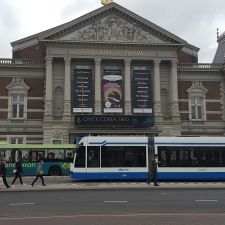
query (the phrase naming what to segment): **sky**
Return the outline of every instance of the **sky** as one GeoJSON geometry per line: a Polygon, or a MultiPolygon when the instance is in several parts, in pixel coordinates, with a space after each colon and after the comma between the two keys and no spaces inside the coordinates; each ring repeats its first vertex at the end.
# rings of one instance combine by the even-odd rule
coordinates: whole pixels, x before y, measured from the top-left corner
{"type": "MultiPolygon", "coordinates": [[[[200,48],[199,55],[199,63],[212,63],[217,47],[217,28],[219,28],[219,36],[225,31],[225,0],[136,0],[115,0],[113,1],[144,18],[183,39],[190,44],[200,48]]],[[[102,7],[100,0],[0,0],[0,58],[12,58],[12,48],[10,44],[12,42],[65,23],[96,9],[102,7]]]]}

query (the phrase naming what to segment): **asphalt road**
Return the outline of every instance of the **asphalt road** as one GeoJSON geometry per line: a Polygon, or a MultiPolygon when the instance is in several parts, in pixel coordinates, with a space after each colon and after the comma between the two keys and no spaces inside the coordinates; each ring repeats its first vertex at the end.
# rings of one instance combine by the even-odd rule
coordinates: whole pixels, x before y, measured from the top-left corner
{"type": "Polygon", "coordinates": [[[7,192],[1,193],[0,210],[0,224],[3,225],[21,224],[25,225],[30,224],[34,225],[38,224],[45,225],[65,225],[69,224],[90,225],[109,225],[113,224],[130,225],[206,225],[224,225],[225,217],[225,190],[221,189],[217,190],[159,190],[88,190],[40,192],[7,192]]]}

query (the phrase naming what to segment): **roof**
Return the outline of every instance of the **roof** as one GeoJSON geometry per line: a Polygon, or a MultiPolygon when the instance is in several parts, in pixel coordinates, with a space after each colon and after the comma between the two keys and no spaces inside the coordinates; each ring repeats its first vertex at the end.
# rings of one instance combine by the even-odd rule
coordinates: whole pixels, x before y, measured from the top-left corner
{"type": "Polygon", "coordinates": [[[224,34],[223,32],[221,36],[220,34],[220,36],[217,41],[218,41],[218,47],[216,53],[214,57],[213,63],[224,63],[225,61],[225,31],[224,34]]]}

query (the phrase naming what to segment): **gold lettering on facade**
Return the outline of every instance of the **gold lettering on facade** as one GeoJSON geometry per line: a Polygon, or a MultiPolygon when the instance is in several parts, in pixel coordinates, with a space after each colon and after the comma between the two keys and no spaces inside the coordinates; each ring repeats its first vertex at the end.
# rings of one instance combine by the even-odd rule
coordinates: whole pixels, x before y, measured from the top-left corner
{"type": "Polygon", "coordinates": [[[123,50],[119,49],[115,50],[109,49],[81,49],[80,51],[81,55],[88,55],[107,56],[144,56],[144,51],[142,50],[123,50]]]}

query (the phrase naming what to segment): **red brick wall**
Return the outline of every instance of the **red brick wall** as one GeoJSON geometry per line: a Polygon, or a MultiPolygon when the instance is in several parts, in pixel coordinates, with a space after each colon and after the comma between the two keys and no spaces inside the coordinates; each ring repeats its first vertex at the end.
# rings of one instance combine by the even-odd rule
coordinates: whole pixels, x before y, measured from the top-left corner
{"type": "Polygon", "coordinates": [[[25,83],[30,87],[28,94],[29,94],[29,97],[43,97],[44,95],[44,78],[28,78],[24,79],[25,83]]]}
{"type": "Polygon", "coordinates": [[[39,44],[37,45],[33,45],[35,46],[28,47],[24,49],[13,52],[13,59],[26,59],[41,60],[45,59],[46,51],[44,46],[39,44]]]}
{"type": "Polygon", "coordinates": [[[184,52],[180,51],[178,54],[178,62],[181,63],[196,63],[198,62],[198,58],[195,56],[188,54],[184,52]]]}
{"type": "Polygon", "coordinates": [[[2,77],[4,78],[0,78],[0,96],[8,96],[8,89],[7,91],[6,87],[12,80],[12,77],[7,77],[9,78],[2,77]]]}
{"type": "Polygon", "coordinates": [[[27,118],[30,119],[43,119],[43,113],[41,112],[28,112],[27,114],[27,118]]]}

